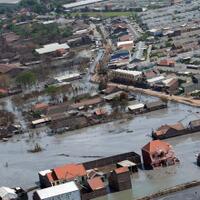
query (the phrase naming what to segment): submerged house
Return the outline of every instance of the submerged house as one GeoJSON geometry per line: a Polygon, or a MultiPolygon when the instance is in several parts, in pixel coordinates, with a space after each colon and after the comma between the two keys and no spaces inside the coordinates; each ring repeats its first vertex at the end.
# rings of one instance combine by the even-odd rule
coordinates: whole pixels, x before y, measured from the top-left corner
{"type": "Polygon", "coordinates": [[[39,171],[39,175],[41,187],[49,187],[61,184],[66,182],[75,180],[75,179],[80,182],[80,183],[85,182],[87,174],[85,168],[82,164],[67,164],[65,165],[59,166],[51,170],[47,170],[40,172],[39,171]]]}
{"type": "Polygon", "coordinates": [[[189,129],[193,131],[200,131],[200,119],[196,119],[198,120],[194,120],[189,123],[188,128],[189,129]]]}
{"type": "Polygon", "coordinates": [[[167,166],[174,165],[178,160],[176,157],[171,145],[166,142],[165,142],[158,140],[154,140],[145,145],[142,149],[142,154],[143,158],[144,166],[146,169],[153,169],[157,167],[167,166]]]}
{"type": "Polygon", "coordinates": [[[183,134],[185,132],[185,128],[182,123],[178,122],[178,123],[170,125],[164,124],[166,125],[163,125],[156,130],[152,132],[152,137],[155,139],[164,139],[177,136],[183,134]]]}
{"type": "Polygon", "coordinates": [[[131,183],[130,172],[128,168],[129,167],[122,167],[118,168],[111,172],[111,174],[109,178],[109,184],[110,188],[114,191],[120,191],[128,189],[132,188],[131,187],[131,183]]]}

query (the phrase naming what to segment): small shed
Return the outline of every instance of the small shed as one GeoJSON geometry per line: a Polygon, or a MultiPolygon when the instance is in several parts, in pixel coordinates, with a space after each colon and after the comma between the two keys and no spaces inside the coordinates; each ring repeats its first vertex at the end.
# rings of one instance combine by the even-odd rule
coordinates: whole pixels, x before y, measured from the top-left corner
{"type": "Polygon", "coordinates": [[[136,104],[128,106],[129,111],[134,113],[143,111],[144,109],[144,104],[143,103],[139,103],[137,104],[136,104]]]}
{"type": "Polygon", "coordinates": [[[121,191],[129,189],[131,189],[131,182],[130,173],[128,167],[122,167],[118,168],[111,172],[111,174],[109,178],[109,185],[112,190],[117,191],[121,191]]]}
{"type": "Polygon", "coordinates": [[[138,172],[138,169],[137,164],[128,160],[125,160],[117,163],[117,168],[126,167],[128,168],[131,173],[138,172]]]}

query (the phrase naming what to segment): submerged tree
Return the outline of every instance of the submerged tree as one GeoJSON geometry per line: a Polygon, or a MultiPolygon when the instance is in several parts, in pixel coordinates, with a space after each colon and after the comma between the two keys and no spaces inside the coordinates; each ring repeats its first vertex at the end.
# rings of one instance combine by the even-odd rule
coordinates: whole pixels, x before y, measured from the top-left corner
{"type": "Polygon", "coordinates": [[[16,81],[17,83],[26,87],[29,87],[35,84],[36,82],[36,78],[35,74],[29,71],[30,72],[23,72],[17,76],[16,81]]]}

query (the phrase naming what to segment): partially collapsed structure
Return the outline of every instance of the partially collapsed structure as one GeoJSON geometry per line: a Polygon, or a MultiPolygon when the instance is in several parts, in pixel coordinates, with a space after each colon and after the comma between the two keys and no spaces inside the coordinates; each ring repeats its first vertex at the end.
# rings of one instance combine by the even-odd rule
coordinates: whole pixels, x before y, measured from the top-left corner
{"type": "Polygon", "coordinates": [[[142,149],[142,153],[144,165],[145,168],[149,169],[153,169],[156,167],[166,166],[173,165],[177,162],[178,162],[178,159],[176,157],[171,145],[166,142],[165,142],[158,140],[154,140],[145,145],[142,149]]]}

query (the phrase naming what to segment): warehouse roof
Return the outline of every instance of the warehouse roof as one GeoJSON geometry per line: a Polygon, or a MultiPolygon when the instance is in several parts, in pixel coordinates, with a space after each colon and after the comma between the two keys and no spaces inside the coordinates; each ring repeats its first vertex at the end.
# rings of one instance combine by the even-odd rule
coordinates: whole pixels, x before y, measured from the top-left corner
{"type": "Polygon", "coordinates": [[[60,44],[58,43],[52,43],[50,44],[44,45],[43,48],[36,49],[36,51],[38,54],[42,54],[51,53],[56,51],[60,49],[68,49],[70,48],[67,43],[60,44]]]}
{"type": "Polygon", "coordinates": [[[45,199],[49,198],[63,194],[72,192],[76,191],[80,191],[79,190],[76,184],[74,184],[76,183],[72,181],[70,182],[69,182],[62,184],[52,187],[47,188],[40,190],[36,191],[37,193],[40,198],[41,199],[45,199]]]}
{"type": "Polygon", "coordinates": [[[141,75],[143,73],[139,71],[126,70],[118,69],[113,71],[118,72],[123,74],[127,74],[135,76],[141,75]]]}

